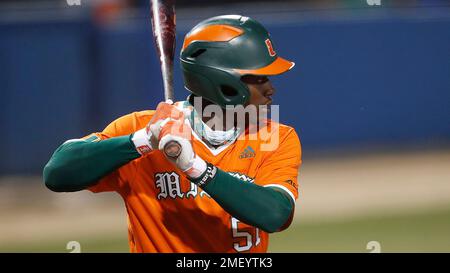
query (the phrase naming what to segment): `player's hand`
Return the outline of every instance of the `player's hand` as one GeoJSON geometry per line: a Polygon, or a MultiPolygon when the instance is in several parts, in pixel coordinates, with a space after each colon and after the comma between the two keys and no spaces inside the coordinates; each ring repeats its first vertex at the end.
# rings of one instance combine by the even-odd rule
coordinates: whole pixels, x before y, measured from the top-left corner
{"type": "Polygon", "coordinates": [[[157,150],[159,145],[159,131],[161,127],[160,125],[163,121],[168,119],[173,120],[178,120],[183,121],[185,117],[185,113],[174,105],[172,101],[168,100],[168,101],[159,103],[153,116],[149,122],[146,127],[134,133],[132,137],[132,140],[134,143],[138,152],[142,155],[146,154],[154,150],[157,150]]]}
{"type": "Polygon", "coordinates": [[[192,162],[195,155],[192,145],[192,131],[189,125],[184,122],[184,120],[176,120],[168,118],[160,123],[155,124],[151,126],[153,132],[158,133],[159,144],[159,148],[165,155],[168,159],[177,165],[177,167],[183,171],[185,171],[192,166],[192,162]],[[181,151],[179,155],[175,158],[171,157],[165,153],[165,145],[172,141],[177,143],[181,146],[181,151]],[[159,126],[159,132],[157,132],[159,126]]]}
{"type": "Polygon", "coordinates": [[[206,169],[206,162],[196,155],[192,143],[192,130],[188,122],[181,120],[166,119],[161,123],[152,125],[152,129],[156,129],[155,126],[160,126],[159,133],[159,149],[165,154],[166,158],[177,166],[181,170],[186,173],[188,177],[195,178],[199,177],[206,169]],[[181,148],[180,154],[176,157],[171,157],[165,153],[165,149],[166,144],[172,142],[172,141],[178,143],[181,148]]]}

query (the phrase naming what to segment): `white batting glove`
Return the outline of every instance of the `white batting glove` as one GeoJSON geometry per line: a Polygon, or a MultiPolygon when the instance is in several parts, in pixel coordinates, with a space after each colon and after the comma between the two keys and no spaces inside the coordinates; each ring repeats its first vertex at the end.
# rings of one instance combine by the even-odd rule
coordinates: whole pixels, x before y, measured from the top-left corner
{"type": "Polygon", "coordinates": [[[158,149],[158,147],[157,143],[151,133],[148,129],[147,127],[143,128],[143,129],[136,131],[133,135],[131,139],[135,146],[137,151],[142,155],[143,155],[147,154],[156,149],[158,149]]]}
{"type": "Polygon", "coordinates": [[[180,120],[184,120],[185,114],[184,112],[176,107],[171,100],[166,100],[168,101],[159,103],[154,114],[152,118],[145,128],[137,131],[133,134],[132,139],[137,151],[142,155],[144,155],[154,150],[158,150],[158,137],[159,133],[160,123],[167,119],[180,120]]]}
{"type": "Polygon", "coordinates": [[[179,120],[167,119],[150,127],[153,133],[158,136],[159,142],[159,148],[165,155],[167,159],[173,163],[189,177],[192,178],[196,178],[203,174],[206,171],[207,165],[205,161],[195,154],[192,144],[192,131],[188,122],[181,121],[179,120]],[[176,142],[181,146],[181,153],[175,158],[169,156],[164,153],[165,145],[173,141],[176,142]]]}

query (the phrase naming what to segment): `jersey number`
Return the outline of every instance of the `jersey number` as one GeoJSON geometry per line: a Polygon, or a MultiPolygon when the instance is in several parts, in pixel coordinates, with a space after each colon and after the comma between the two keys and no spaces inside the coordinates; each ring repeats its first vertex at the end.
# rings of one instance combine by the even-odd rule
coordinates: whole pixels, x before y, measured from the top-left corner
{"type": "MultiPolygon", "coordinates": [[[[238,225],[240,222],[239,220],[233,217],[231,217],[231,222],[232,232],[233,238],[236,238],[240,239],[240,243],[234,243],[234,249],[238,252],[248,251],[253,245],[253,240],[252,236],[249,232],[245,231],[239,231],[238,225]]],[[[255,227],[255,239],[254,246],[255,246],[259,245],[261,241],[260,238],[259,233],[259,229],[255,227]]]]}

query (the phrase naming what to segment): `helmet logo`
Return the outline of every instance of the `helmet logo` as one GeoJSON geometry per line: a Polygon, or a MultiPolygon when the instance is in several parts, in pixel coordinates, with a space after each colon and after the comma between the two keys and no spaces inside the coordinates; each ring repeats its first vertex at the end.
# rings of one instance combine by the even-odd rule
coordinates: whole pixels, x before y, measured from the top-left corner
{"type": "Polygon", "coordinates": [[[266,39],[265,42],[267,48],[270,56],[273,57],[276,55],[275,49],[274,51],[271,41],[269,40],[271,39],[266,39]]]}

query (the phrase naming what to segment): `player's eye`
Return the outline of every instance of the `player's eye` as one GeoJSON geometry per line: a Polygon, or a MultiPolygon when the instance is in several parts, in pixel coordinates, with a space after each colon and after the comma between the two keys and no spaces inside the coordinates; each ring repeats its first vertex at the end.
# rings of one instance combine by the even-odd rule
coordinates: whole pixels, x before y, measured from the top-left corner
{"type": "Polygon", "coordinates": [[[241,77],[241,81],[248,84],[262,84],[266,83],[269,80],[267,76],[249,75],[245,75],[241,77]]]}

